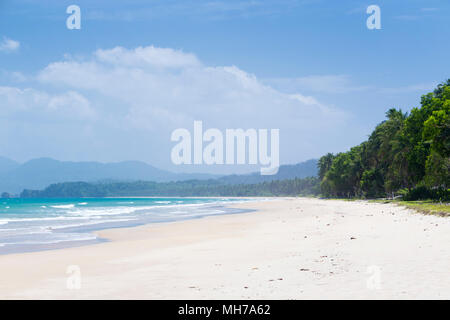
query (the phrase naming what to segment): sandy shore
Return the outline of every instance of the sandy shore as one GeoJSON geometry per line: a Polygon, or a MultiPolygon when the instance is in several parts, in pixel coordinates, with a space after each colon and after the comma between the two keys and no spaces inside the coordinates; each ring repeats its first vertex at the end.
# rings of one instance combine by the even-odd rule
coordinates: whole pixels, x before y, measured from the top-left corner
{"type": "Polygon", "coordinates": [[[49,251],[6,255],[0,256],[0,298],[75,299],[81,298],[150,299],[352,299],[450,299],[450,219],[422,215],[395,205],[297,198],[239,204],[239,208],[251,208],[259,211],[243,214],[211,217],[195,220],[102,231],[97,234],[113,241],[88,246],[49,251]],[[80,269],[80,282],[71,274],[67,274],[68,267],[76,265],[68,271],[80,269]],[[81,282],[81,288],[67,288],[72,287],[81,282]]]}

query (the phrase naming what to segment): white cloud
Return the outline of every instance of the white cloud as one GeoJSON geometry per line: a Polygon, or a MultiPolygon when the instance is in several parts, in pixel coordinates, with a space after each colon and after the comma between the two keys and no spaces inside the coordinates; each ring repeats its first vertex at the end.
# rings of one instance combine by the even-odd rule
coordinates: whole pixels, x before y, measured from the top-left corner
{"type": "Polygon", "coordinates": [[[4,37],[2,42],[0,42],[0,51],[5,52],[13,52],[18,50],[20,46],[20,42],[15,40],[14,40],[4,37]]]}
{"type": "Polygon", "coordinates": [[[164,125],[181,125],[180,121],[184,118],[184,124],[195,119],[208,118],[217,125],[229,126],[233,123],[249,126],[273,125],[280,126],[290,122],[302,123],[309,114],[327,118],[326,114],[319,115],[324,109],[282,93],[260,82],[257,77],[234,66],[228,67],[210,67],[202,65],[194,55],[169,49],[150,47],[131,49],[117,47],[112,49],[96,51],[92,59],[84,62],[74,61],[67,61],[52,63],[40,73],[39,78],[44,83],[60,86],[64,85],[75,90],[88,90],[116,102],[109,106],[110,110],[125,114],[125,118],[134,123],[142,123],[142,118],[147,119],[147,128],[154,128],[161,125],[161,119],[155,119],[154,114],[166,118],[164,125]],[[292,117],[286,120],[285,113],[291,113],[292,117]]]}
{"type": "Polygon", "coordinates": [[[100,49],[95,52],[95,55],[100,62],[103,62],[118,66],[131,67],[142,67],[171,68],[195,67],[201,65],[195,55],[186,53],[179,50],[175,50],[168,48],[157,48],[153,46],[149,46],[147,47],[139,47],[133,50],[128,50],[122,47],[117,47],[110,50],[102,50],[100,49]]]}
{"type": "MultiPolygon", "coordinates": [[[[281,163],[293,163],[326,152],[317,148],[322,141],[322,136],[344,126],[348,115],[338,109],[323,105],[314,97],[304,95],[297,91],[291,94],[286,94],[263,82],[256,76],[234,66],[206,66],[193,54],[168,48],[158,48],[151,46],[132,49],[120,47],[95,51],[90,58],[82,60],[73,59],[68,55],[64,60],[52,63],[38,73],[39,87],[44,89],[1,88],[0,93],[0,104],[7,104],[5,119],[23,123],[25,117],[34,123],[28,123],[27,132],[39,131],[40,140],[56,145],[55,131],[60,132],[56,138],[65,140],[49,156],[64,158],[75,155],[78,160],[81,154],[89,159],[105,160],[141,159],[162,167],[170,166],[170,133],[177,128],[186,128],[192,130],[193,120],[202,120],[205,128],[235,128],[280,129],[281,163]],[[43,123],[59,121],[70,124],[71,131],[67,135],[59,125],[51,130],[42,127],[43,123]]],[[[185,168],[190,171],[196,168],[185,168]]],[[[12,126],[11,122],[5,127],[12,126]]]]}
{"type": "Polygon", "coordinates": [[[21,89],[13,87],[0,86],[0,104],[2,107],[0,110],[0,115],[10,117],[20,121],[22,118],[25,122],[29,120],[34,121],[41,119],[59,121],[63,120],[70,121],[81,119],[87,119],[95,117],[95,113],[87,99],[77,92],[71,91],[53,95],[46,92],[29,88],[25,89],[21,89]]]}

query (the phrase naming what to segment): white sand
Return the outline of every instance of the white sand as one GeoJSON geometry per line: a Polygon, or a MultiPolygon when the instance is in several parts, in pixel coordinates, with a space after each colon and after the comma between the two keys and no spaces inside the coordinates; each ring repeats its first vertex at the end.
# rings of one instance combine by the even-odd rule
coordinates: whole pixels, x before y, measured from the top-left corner
{"type": "Polygon", "coordinates": [[[200,299],[325,299],[333,298],[346,299],[450,299],[450,219],[418,214],[394,205],[296,198],[242,204],[237,207],[254,208],[260,211],[245,214],[210,217],[197,220],[100,231],[99,235],[112,240],[111,242],[75,248],[0,256],[0,298],[69,299],[73,298],[200,299]],[[78,265],[81,271],[81,289],[67,289],[67,271],[69,265],[78,265]]]}

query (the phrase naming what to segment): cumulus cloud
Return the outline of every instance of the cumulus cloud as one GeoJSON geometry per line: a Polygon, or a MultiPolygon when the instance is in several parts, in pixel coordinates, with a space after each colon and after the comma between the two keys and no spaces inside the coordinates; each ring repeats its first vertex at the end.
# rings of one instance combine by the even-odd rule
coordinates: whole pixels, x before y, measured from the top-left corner
{"type": "Polygon", "coordinates": [[[168,68],[178,68],[195,67],[201,65],[195,55],[186,53],[179,50],[175,50],[168,48],[157,48],[153,46],[149,46],[147,47],[139,47],[133,50],[128,50],[122,47],[118,47],[108,50],[102,50],[100,49],[95,52],[95,56],[99,61],[112,64],[112,65],[129,67],[145,67],[168,68]]]}
{"type": "Polygon", "coordinates": [[[2,107],[0,110],[0,116],[18,119],[32,119],[33,123],[38,118],[52,119],[59,121],[64,118],[69,121],[73,121],[77,119],[87,119],[95,117],[95,111],[91,108],[90,103],[87,99],[77,92],[70,91],[60,94],[53,95],[46,92],[30,88],[22,89],[12,87],[0,86],[0,104],[2,107]]]}
{"type": "Polygon", "coordinates": [[[18,50],[20,46],[20,42],[15,40],[14,40],[4,37],[2,41],[0,43],[0,51],[5,52],[13,52],[18,50]]]}
{"type": "Polygon", "coordinates": [[[91,59],[87,61],[69,60],[50,64],[38,76],[43,83],[59,86],[63,85],[76,90],[88,90],[116,102],[110,108],[125,114],[128,119],[145,116],[148,128],[161,123],[160,119],[155,119],[154,115],[165,117],[166,125],[179,125],[179,119],[190,121],[196,118],[208,118],[217,125],[243,124],[253,126],[274,124],[279,126],[288,122],[303,123],[308,116],[320,115],[325,121],[331,110],[305,99],[293,99],[291,95],[284,94],[262,83],[257,77],[234,66],[218,67],[205,66],[192,54],[170,49],[150,47],[131,49],[117,47],[112,49],[96,51],[91,59]],[[285,114],[292,114],[293,118],[286,120],[285,114]]]}
{"type": "MultiPolygon", "coordinates": [[[[290,163],[310,157],[312,153],[319,155],[323,151],[316,148],[321,141],[321,135],[345,125],[347,115],[339,110],[322,104],[316,98],[299,93],[286,94],[262,82],[258,77],[235,66],[206,66],[194,54],[172,49],[149,46],[130,49],[119,47],[97,50],[89,57],[81,60],[73,59],[68,56],[63,60],[52,63],[38,73],[39,87],[48,88],[46,92],[30,89],[4,88],[0,93],[0,99],[10,99],[4,102],[13,107],[8,112],[38,108],[46,117],[66,119],[73,117],[74,121],[82,119],[85,123],[80,124],[80,131],[89,133],[89,140],[80,147],[80,142],[71,144],[71,151],[81,150],[98,160],[142,159],[162,167],[170,166],[171,132],[178,128],[191,129],[194,120],[202,120],[205,127],[222,129],[231,128],[280,129],[281,159],[282,163],[290,163]],[[86,130],[86,122],[92,125],[86,130]]],[[[69,153],[64,148],[59,151],[69,153]]]]}

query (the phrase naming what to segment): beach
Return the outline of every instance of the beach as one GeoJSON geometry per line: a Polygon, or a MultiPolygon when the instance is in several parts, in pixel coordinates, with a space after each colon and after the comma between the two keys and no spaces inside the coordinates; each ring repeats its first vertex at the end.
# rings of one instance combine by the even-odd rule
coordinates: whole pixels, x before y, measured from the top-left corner
{"type": "Polygon", "coordinates": [[[133,227],[102,230],[94,232],[100,237],[111,241],[76,247],[35,252],[0,255],[0,299],[450,299],[450,218],[427,216],[394,204],[370,203],[366,201],[323,200],[311,198],[274,198],[267,201],[252,201],[229,205],[236,208],[255,210],[247,213],[211,216],[190,220],[149,224],[133,227]]]}

